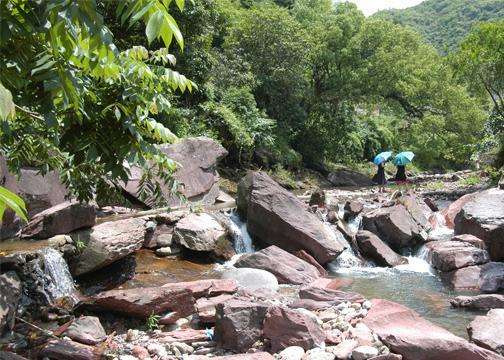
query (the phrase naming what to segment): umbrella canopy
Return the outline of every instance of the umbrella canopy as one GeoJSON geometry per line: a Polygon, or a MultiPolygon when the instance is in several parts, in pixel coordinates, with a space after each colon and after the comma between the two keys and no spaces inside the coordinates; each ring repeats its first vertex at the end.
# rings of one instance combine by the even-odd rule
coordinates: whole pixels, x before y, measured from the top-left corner
{"type": "Polygon", "coordinates": [[[403,166],[409,163],[411,163],[415,155],[413,152],[400,152],[402,153],[397,154],[394,159],[393,161],[394,165],[399,166],[403,166]]]}
{"type": "Polygon", "coordinates": [[[382,163],[387,161],[392,155],[392,152],[388,151],[387,152],[383,152],[375,156],[374,161],[373,159],[374,164],[378,165],[382,163]]]}

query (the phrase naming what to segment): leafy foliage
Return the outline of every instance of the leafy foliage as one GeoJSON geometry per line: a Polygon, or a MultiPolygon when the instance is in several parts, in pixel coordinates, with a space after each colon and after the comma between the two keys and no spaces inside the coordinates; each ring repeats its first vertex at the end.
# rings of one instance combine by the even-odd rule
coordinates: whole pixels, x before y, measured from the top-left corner
{"type": "Polygon", "coordinates": [[[27,216],[27,212],[26,207],[24,202],[21,198],[4,187],[0,186],[0,219],[4,218],[3,217],[4,211],[8,208],[12,210],[23,220],[28,221],[27,216]]]}

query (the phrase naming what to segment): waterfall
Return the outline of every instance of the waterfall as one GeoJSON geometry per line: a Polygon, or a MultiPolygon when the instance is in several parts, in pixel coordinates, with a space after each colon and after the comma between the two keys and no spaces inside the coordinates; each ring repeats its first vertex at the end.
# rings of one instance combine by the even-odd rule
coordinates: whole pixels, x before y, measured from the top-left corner
{"type": "Polygon", "coordinates": [[[252,242],[252,240],[247,230],[246,222],[243,222],[236,211],[230,213],[229,217],[231,221],[229,223],[229,230],[233,238],[234,248],[237,254],[248,253],[254,252],[254,248],[252,242]]]}
{"type": "Polygon", "coordinates": [[[51,301],[64,297],[70,297],[76,293],[75,286],[67,264],[60,253],[56,250],[51,248],[45,248],[39,251],[43,260],[44,267],[44,271],[47,282],[45,287],[45,291],[51,301]]]}
{"type": "Polygon", "coordinates": [[[422,246],[417,250],[416,254],[407,256],[408,264],[400,265],[394,268],[398,270],[412,272],[434,274],[432,268],[428,261],[429,252],[426,246],[422,246]]]}

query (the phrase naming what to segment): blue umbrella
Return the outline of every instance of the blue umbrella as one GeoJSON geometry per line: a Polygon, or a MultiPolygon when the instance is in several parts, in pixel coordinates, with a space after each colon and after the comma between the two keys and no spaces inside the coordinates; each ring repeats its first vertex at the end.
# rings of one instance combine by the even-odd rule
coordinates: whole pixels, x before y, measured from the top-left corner
{"type": "Polygon", "coordinates": [[[415,155],[413,152],[402,152],[398,154],[397,154],[394,159],[393,162],[394,165],[399,166],[403,166],[409,163],[411,163],[415,155]]]}
{"type": "Polygon", "coordinates": [[[387,152],[383,152],[375,156],[374,161],[373,159],[374,164],[378,165],[382,163],[387,161],[392,155],[392,152],[388,151],[387,152]]]}

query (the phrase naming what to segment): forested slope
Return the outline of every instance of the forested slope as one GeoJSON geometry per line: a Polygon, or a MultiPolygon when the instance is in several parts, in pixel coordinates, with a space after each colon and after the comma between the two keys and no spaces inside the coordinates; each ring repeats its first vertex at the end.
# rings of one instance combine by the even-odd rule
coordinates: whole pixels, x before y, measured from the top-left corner
{"type": "Polygon", "coordinates": [[[402,25],[411,26],[419,32],[440,51],[453,50],[457,48],[461,41],[468,33],[475,23],[490,21],[504,18],[504,0],[427,0],[416,6],[405,9],[398,9],[382,11],[375,14],[374,17],[389,20],[402,25]]]}

